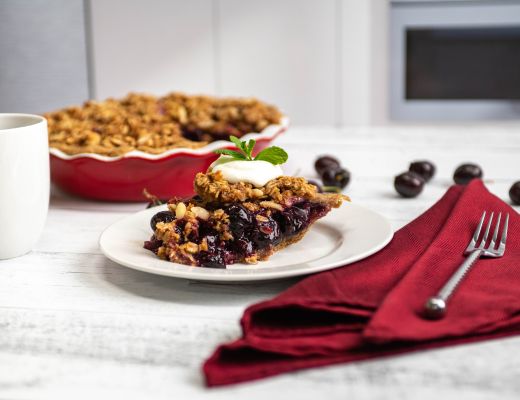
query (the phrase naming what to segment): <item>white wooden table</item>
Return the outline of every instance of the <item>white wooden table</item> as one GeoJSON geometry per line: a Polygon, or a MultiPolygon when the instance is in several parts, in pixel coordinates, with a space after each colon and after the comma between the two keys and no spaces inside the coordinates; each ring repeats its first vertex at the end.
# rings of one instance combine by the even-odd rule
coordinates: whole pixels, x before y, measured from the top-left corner
{"type": "MultiPolygon", "coordinates": [[[[461,399],[518,399],[520,395],[520,337],[462,346],[385,359],[304,371],[240,385],[208,390],[204,387],[200,371],[201,363],[219,343],[239,336],[238,320],[246,306],[273,296],[295,283],[296,279],[261,284],[235,285],[206,284],[150,275],[116,265],[101,254],[97,244],[100,233],[106,226],[128,214],[142,209],[145,204],[115,204],[92,202],[68,197],[55,191],[52,197],[48,220],[43,236],[32,253],[19,258],[0,262],[0,399],[58,398],[229,399],[233,398],[262,399],[268,398],[329,399],[461,399]]],[[[346,191],[354,201],[376,210],[389,218],[397,229],[427,209],[448,188],[454,168],[464,161],[475,161],[483,167],[490,190],[505,200],[511,183],[520,179],[520,124],[502,124],[489,126],[360,128],[339,130],[333,128],[293,129],[277,142],[287,149],[291,158],[288,169],[309,177],[313,176],[312,164],[317,154],[327,153],[336,154],[353,174],[353,179],[346,191]],[[393,189],[393,176],[406,169],[410,161],[422,158],[431,159],[438,167],[438,174],[419,198],[408,200],[398,198],[393,189]]]]}

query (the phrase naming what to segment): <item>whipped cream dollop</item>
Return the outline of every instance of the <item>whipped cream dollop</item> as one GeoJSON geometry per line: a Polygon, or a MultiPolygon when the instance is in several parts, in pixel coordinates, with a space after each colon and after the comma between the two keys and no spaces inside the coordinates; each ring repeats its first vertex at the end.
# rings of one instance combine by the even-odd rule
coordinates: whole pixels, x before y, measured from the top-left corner
{"type": "Polygon", "coordinates": [[[222,156],[209,166],[209,171],[214,172],[220,171],[222,174],[225,180],[231,183],[246,182],[250,183],[256,187],[262,187],[269,181],[283,175],[283,170],[279,165],[275,165],[269,162],[261,160],[246,161],[244,160],[237,160],[228,156],[222,156]]]}

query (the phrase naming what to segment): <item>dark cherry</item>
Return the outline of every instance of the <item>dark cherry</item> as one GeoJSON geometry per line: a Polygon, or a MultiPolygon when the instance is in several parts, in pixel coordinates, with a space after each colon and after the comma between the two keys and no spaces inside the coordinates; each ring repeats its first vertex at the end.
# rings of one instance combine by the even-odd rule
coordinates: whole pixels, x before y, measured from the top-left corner
{"type": "Polygon", "coordinates": [[[242,206],[238,204],[233,204],[226,208],[226,212],[232,220],[237,221],[242,221],[250,224],[252,221],[252,215],[247,209],[242,206]]]}
{"type": "Polygon", "coordinates": [[[199,262],[202,267],[211,268],[226,268],[225,252],[221,249],[215,249],[212,251],[200,252],[199,257],[199,262]]]}
{"type": "Polygon", "coordinates": [[[430,181],[435,174],[436,169],[433,163],[425,160],[415,161],[411,163],[409,167],[409,171],[417,174],[422,177],[425,182],[430,181]]]}
{"type": "Polygon", "coordinates": [[[321,175],[322,181],[325,186],[329,186],[338,187],[342,189],[346,187],[350,180],[350,172],[343,168],[339,168],[335,169],[326,169],[321,175]]]}
{"type": "Polygon", "coordinates": [[[520,205],[520,181],[516,181],[511,187],[509,191],[509,195],[511,200],[513,203],[513,204],[520,205]]]}
{"type": "Polygon", "coordinates": [[[308,180],[308,183],[315,186],[317,188],[317,192],[319,193],[323,193],[323,189],[321,185],[317,182],[313,180],[308,180]]]}
{"type": "Polygon", "coordinates": [[[253,243],[255,244],[257,248],[262,249],[267,247],[271,245],[275,246],[280,243],[282,239],[279,224],[273,219],[268,217],[268,221],[258,223],[257,229],[253,231],[252,238],[253,243]]]}
{"type": "Polygon", "coordinates": [[[330,169],[338,169],[340,166],[340,162],[335,158],[331,156],[320,156],[315,162],[315,168],[318,174],[321,175],[325,170],[330,169]]]}
{"type": "Polygon", "coordinates": [[[469,164],[463,164],[458,167],[455,171],[453,177],[455,183],[462,185],[466,185],[472,180],[478,178],[482,178],[483,172],[479,165],[473,164],[467,163],[469,164]]]}
{"type": "Polygon", "coordinates": [[[253,219],[253,214],[239,204],[233,204],[226,208],[225,210],[229,217],[230,221],[230,229],[236,237],[242,237],[246,229],[251,226],[253,219]]]}
{"type": "Polygon", "coordinates": [[[424,181],[421,176],[418,175],[413,172],[407,171],[395,177],[394,186],[397,192],[402,196],[406,198],[410,198],[415,197],[421,193],[423,189],[424,185],[424,181]]]}
{"type": "Polygon", "coordinates": [[[175,218],[174,214],[168,211],[161,211],[157,213],[151,218],[150,225],[154,232],[156,228],[156,224],[160,222],[170,222],[174,220],[175,218]]]}
{"type": "Polygon", "coordinates": [[[155,237],[155,235],[153,235],[152,238],[144,243],[144,248],[148,250],[155,252],[153,253],[157,252],[158,248],[162,246],[163,242],[155,237]]]}
{"type": "Polygon", "coordinates": [[[316,203],[315,203],[310,206],[309,221],[313,221],[324,216],[328,211],[328,208],[322,204],[316,203]]]}
{"type": "Polygon", "coordinates": [[[202,267],[213,268],[225,268],[227,263],[226,251],[223,247],[222,243],[219,238],[219,234],[208,224],[207,225],[201,224],[200,231],[205,233],[201,236],[201,240],[205,238],[208,247],[207,251],[201,251],[198,255],[198,261],[202,267]]]}
{"type": "Polygon", "coordinates": [[[211,251],[216,249],[219,243],[219,237],[217,233],[208,233],[203,236],[206,238],[206,239],[208,247],[208,251],[211,251]]]}
{"type": "Polygon", "coordinates": [[[203,141],[204,139],[205,132],[201,130],[195,129],[191,129],[183,128],[182,131],[182,135],[186,138],[193,141],[203,141]]]}
{"type": "Polygon", "coordinates": [[[242,255],[246,255],[247,256],[253,253],[254,249],[253,246],[253,242],[248,239],[241,237],[242,238],[235,239],[233,242],[233,246],[235,250],[236,251],[242,255]]]}
{"type": "Polygon", "coordinates": [[[280,227],[283,234],[287,236],[291,236],[296,234],[306,227],[309,221],[309,204],[303,203],[289,208],[281,212],[281,216],[280,227]]]}

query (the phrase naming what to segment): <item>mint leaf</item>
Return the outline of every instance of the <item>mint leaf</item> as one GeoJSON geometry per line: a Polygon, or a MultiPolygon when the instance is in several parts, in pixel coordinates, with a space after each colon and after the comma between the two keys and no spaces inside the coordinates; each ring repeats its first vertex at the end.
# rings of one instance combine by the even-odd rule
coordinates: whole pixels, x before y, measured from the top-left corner
{"type": "Polygon", "coordinates": [[[244,148],[245,150],[245,143],[243,142],[238,138],[234,136],[230,136],[229,138],[232,143],[240,150],[244,151],[245,154],[244,148]]]}
{"type": "Polygon", "coordinates": [[[244,155],[246,160],[252,160],[251,153],[254,146],[254,142],[251,146],[251,140],[247,143],[234,136],[230,136],[230,140],[244,155]]]}
{"type": "Polygon", "coordinates": [[[252,154],[254,147],[256,143],[257,142],[253,139],[250,139],[247,146],[247,153],[249,158],[252,159],[252,154]]]}
{"type": "Polygon", "coordinates": [[[218,149],[213,151],[215,152],[213,153],[220,154],[230,156],[235,159],[242,160],[246,160],[246,156],[243,154],[239,152],[233,150],[225,149],[218,149]]]}
{"type": "Polygon", "coordinates": [[[238,149],[242,151],[245,156],[246,161],[247,160],[253,160],[252,156],[252,152],[255,145],[256,141],[252,139],[247,142],[243,141],[242,141],[238,138],[234,136],[230,136],[230,140],[238,149]]]}
{"type": "Polygon", "coordinates": [[[288,158],[288,154],[281,148],[276,146],[272,146],[265,149],[260,152],[253,160],[261,160],[269,162],[275,165],[282,164],[286,162],[288,158]]]}
{"type": "Polygon", "coordinates": [[[287,153],[279,147],[273,146],[263,150],[253,159],[252,154],[256,143],[255,139],[251,139],[248,141],[241,141],[238,137],[230,136],[229,140],[237,147],[238,151],[234,150],[222,149],[215,150],[214,153],[226,155],[238,160],[244,160],[248,161],[259,160],[269,162],[275,165],[284,163],[287,161],[288,157],[287,153]]]}

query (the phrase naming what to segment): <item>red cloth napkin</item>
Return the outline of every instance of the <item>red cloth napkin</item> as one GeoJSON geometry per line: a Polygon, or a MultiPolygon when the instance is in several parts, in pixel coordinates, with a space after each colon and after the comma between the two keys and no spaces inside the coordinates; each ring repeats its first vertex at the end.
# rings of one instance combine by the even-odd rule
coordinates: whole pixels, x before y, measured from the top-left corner
{"type": "Polygon", "coordinates": [[[306,278],[273,299],[249,307],[242,317],[243,337],[237,341],[220,346],[203,366],[207,385],[214,386],[241,382],[299,369],[378,357],[413,351],[512,335],[520,333],[520,216],[511,207],[489,192],[480,180],[474,180],[466,187],[454,186],[430,209],[397,232],[389,245],[382,251],[360,262],[328,271],[306,278]],[[510,216],[506,253],[501,259],[481,259],[462,282],[450,300],[448,312],[444,319],[435,321],[422,319],[421,312],[426,299],[438,291],[464,259],[463,252],[484,210],[506,213],[510,216]]]}

